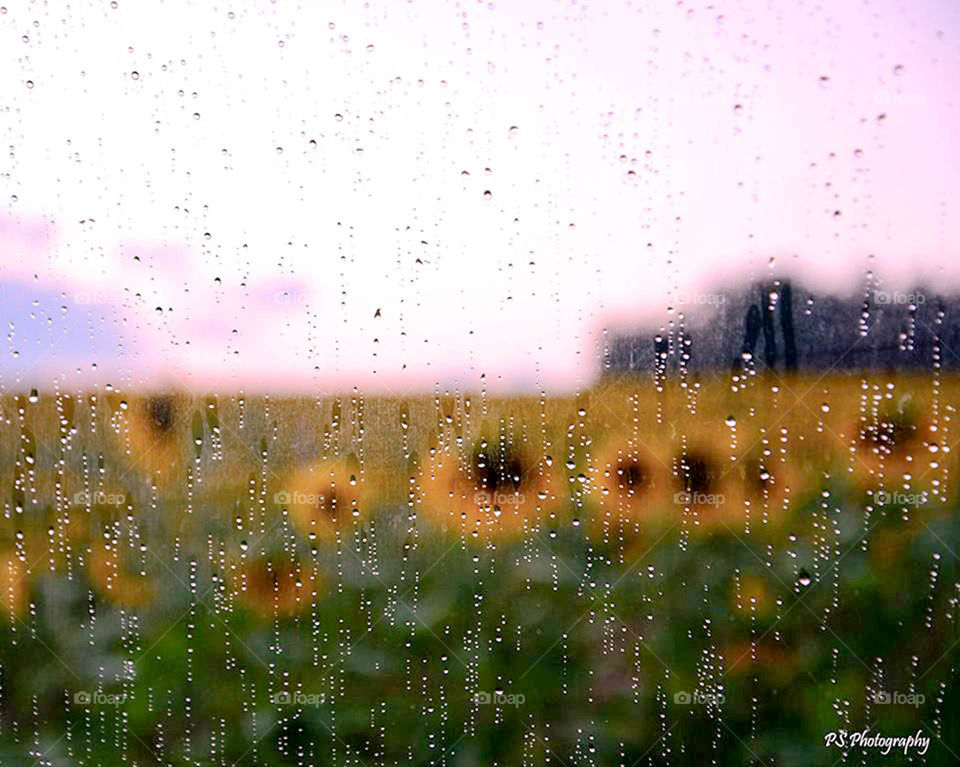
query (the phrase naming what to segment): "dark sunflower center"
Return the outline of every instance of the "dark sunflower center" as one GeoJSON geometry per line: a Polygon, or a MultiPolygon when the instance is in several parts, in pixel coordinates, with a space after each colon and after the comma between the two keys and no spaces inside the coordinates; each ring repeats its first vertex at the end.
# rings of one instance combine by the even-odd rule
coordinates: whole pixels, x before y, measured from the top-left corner
{"type": "Polygon", "coordinates": [[[486,453],[481,450],[475,454],[473,462],[476,480],[478,487],[489,491],[509,493],[517,491],[523,483],[523,479],[526,471],[523,461],[515,451],[508,447],[497,453],[486,453]]]}
{"type": "Polygon", "coordinates": [[[916,426],[904,417],[899,416],[874,424],[869,424],[861,431],[861,443],[891,451],[908,445],[915,436],[916,426]]]}
{"type": "Polygon", "coordinates": [[[617,468],[617,481],[619,489],[623,492],[632,494],[639,491],[646,484],[646,471],[637,461],[626,461],[619,464],[617,468]]]}
{"type": "Polygon", "coordinates": [[[257,591],[269,591],[281,584],[287,573],[288,566],[267,561],[261,561],[247,567],[246,571],[248,588],[257,591]]]}
{"type": "Polygon", "coordinates": [[[338,512],[343,508],[344,501],[340,495],[331,488],[327,487],[316,492],[316,498],[315,509],[319,514],[334,520],[338,516],[338,512]]]}
{"type": "Polygon", "coordinates": [[[771,477],[768,471],[758,461],[752,461],[747,464],[747,479],[751,487],[760,493],[771,485],[771,477]]]}
{"type": "Polygon", "coordinates": [[[715,473],[711,461],[703,455],[696,453],[686,453],[680,456],[679,464],[681,480],[686,491],[694,493],[706,494],[710,492],[712,487],[715,473]]]}
{"type": "Polygon", "coordinates": [[[272,587],[275,589],[283,587],[295,574],[295,570],[288,565],[271,565],[268,572],[272,587]]]}
{"type": "Polygon", "coordinates": [[[258,598],[267,595],[272,591],[276,584],[276,574],[272,569],[264,565],[259,565],[246,568],[246,583],[247,591],[258,598]]]}
{"type": "Polygon", "coordinates": [[[172,399],[168,397],[151,397],[147,403],[147,411],[148,417],[153,428],[162,434],[169,432],[173,426],[174,418],[174,411],[172,399]]]}

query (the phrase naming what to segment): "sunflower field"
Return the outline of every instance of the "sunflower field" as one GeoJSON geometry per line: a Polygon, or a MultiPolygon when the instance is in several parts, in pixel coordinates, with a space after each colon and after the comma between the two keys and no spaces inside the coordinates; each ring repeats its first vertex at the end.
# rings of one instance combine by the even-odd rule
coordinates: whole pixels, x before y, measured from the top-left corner
{"type": "Polygon", "coordinates": [[[950,375],[756,375],[723,379],[625,377],[570,396],[491,397],[481,392],[436,391],[434,396],[281,398],[231,395],[24,392],[1,400],[0,453],[5,488],[0,550],[0,763],[14,765],[552,765],[810,765],[903,763],[904,754],[854,753],[825,746],[827,732],[863,730],[930,737],[922,764],[955,764],[960,750],[958,667],[960,589],[956,419],[960,388],[950,375]]]}

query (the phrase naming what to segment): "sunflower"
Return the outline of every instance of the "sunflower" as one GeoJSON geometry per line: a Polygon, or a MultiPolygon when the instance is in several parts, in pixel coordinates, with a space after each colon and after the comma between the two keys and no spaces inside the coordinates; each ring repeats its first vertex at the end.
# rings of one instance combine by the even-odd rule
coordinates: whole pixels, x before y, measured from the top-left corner
{"type": "Polygon", "coordinates": [[[153,593],[142,571],[137,574],[130,573],[132,556],[129,552],[129,547],[119,542],[111,543],[107,542],[93,546],[88,555],[87,570],[94,587],[102,596],[115,603],[128,608],[142,607],[152,601],[153,593]]]}
{"type": "Polygon", "coordinates": [[[445,531],[454,531],[471,538],[485,540],[512,540],[518,538],[535,525],[544,509],[544,502],[551,501],[549,461],[534,461],[527,452],[510,440],[501,439],[495,447],[482,438],[467,454],[453,454],[435,450],[422,473],[423,507],[427,515],[445,531]]]}
{"type": "Polygon", "coordinates": [[[672,460],[673,475],[672,479],[673,501],[683,520],[691,519],[692,531],[707,533],[720,530],[732,530],[745,519],[747,506],[744,502],[744,496],[737,483],[736,468],[730,457],[724,458],[707,440],[696,438],[687,446],[676,451],[672,460]]]}
{"type": "Polygon", "coordinates": [[[796,452],[787,457],[779,457],[767,450],[754,450],[741,458],[731,467],[730,474],[733,481],[725,485],[725,505],[731,510],[742,509],[744,519],[748,512],[754,521],[762,519],[778,528],[789,520],[789,513],[796,500],[816,487],[812,472],[805,468],[807,463],[802,455],[796,452]]]}
{"type": "Polygon", "coordinates": [[[743,459],[738,465],[738,472],[743,482],[745,495],[761,501],[766,500],[772,504],[779,502],[788,495],[790,490],[788,484],[782,480],[782,471],[783,465],[768,457],[752,456],[743,459]]]}
{"type": "Polygon", "coordinates": [[[345,461],[327,460],[295,471],[284,483],[284,489],[274,495],[275,502],[289,510],[295,526],[305,535],[314,535],[321,540],[332,541],[346,534],[367,517],[371,508],[364,481],[358,468],[349,466],[345,461]]]}
{"type": "Polygon", "coordinates": [[[669,455],[644,447],[636,451],[615,440],[598,452],[589,469],[590,480],[588,494],[598,504],[595,512],[589,516],[588,528],[594,537],[606,540],[610,538],[628,538],[639,532],[640,526],[650,520],[660,520],[673,515],[669,455]]]}
{"type": "Polygon", "coordinates": [[[232,590],[238,602],[261,617],[267,618],[291,616],[301,612],[312,604],[319,596],[322,580],[313,566],[302,562],[280,561],[273,558],[264,557],[240,563],[233,568],[232,590]]]}
{"type": "Polygon", "coordinates": [[[906,470],[914,452],[920,441],[921,424],[906,412],[892,411],[880,416],[875,420],[858,421],[854,429],[857,436],[856,443],[859,458],[871,471],[878,471],[886,468],[887,471],[906,470]]]}
{"type": "Polygon", "coordinates": [[[11,624],[16,617],[23,615],[27,609],[29,591],[27,582],[28,570],[26,565],[14,551],[8,549],[0,553],[0,603],[11,624]]]}
{"type": "Polygon", "coordinates": [[[919,499],[918,504],[936,500],[947,500],[952,493],[952,487],[943,483],[943,463],[949,459],[949,447],[942,445],[929,423],[905,410],[892,410],[871,421],[858,420],[852,429],[855,436],[853,476],[856,485],[872,496],[881,489],[893,498],[896,494],[903,496],[901,503],[910,505],[912,497],[919,499]]]}
{"type": "Polygon", "coordinates": [[[120,401],[117,411],[125,416],[126,429],[121,429],[119,436],[122,448],[128,455],[131,467],[148,476],[151,480],[163,482],[181,475],[184,462],[189,453],[188,437],[184,415],[188,409],[184,398],[168,394],[159,394],[141,398],[134,398],[131,402],[120,401]]]}

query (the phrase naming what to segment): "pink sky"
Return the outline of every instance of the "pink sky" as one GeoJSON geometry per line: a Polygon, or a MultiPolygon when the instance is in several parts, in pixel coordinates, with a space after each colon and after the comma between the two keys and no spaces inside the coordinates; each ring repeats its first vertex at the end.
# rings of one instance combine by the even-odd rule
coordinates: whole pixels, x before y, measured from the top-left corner
{"type": "Polygon", "coordinates": [[[0,131],[5,149],[0,184],[0,289],[10,334],[1,370],[3,387],[110,382],[120,387],[185,386],[201,389],[398,391],[442,386],[477,387],[483,371],[490,387],[566,389],[588,384],[597,371],[600,330],[664,320],[679,294],[767,274],[769,258],[829,291],[853,289],[869,265],[891,285],[909,287],[915,278],[940,287],[958,284],[960,8],[954,3],[734,4],[381,2],[301,6],[281,1],[216,6],[198,3],[73,3],[70,11],[9,2],[0,20],[0,131]]]}

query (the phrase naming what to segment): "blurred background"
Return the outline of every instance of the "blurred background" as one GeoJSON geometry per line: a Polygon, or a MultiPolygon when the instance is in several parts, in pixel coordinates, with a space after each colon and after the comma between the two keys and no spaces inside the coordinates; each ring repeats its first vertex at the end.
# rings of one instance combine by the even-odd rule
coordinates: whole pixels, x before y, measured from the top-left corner
{"type": "Polygon", "coordinates": [[[674,319],[686,294],[724,291],[773,276],[800,276],[817,292],[858,292],[870,271],[884,290],[956,289],[958,180],[956,72],[960,66],[960,13],[951,2],[758,6],[749,2],[727,7],[621,2],[598,7],[537,1],[518,8],[492,3],[391,3],[306,5],[269,1],[210,7],[194,3],[79,3],[60,9],[9,2],[0,18],[4,197],[0,202],[0,289],[9,322],[3,386],[111,384],[126,389],[190,386],[247,391],[429,390],[436,384],[479,389],[481,374],[504,391],[575,390],[596,378],[606,333],[674,319]]]}
{"type": "Polygon", "coordinates": [[[535,766],[953,764],[960,762],[956,415],[960,402],[958,90],[960,11],[954,2],[735,5],[446,2],[81,2],[63,6],[0,0],[0,318],[6,320],[0,390],[0,765],[465,765],[535,766]],[[910,743],[851,742],[861,732],[910,743]]]}

